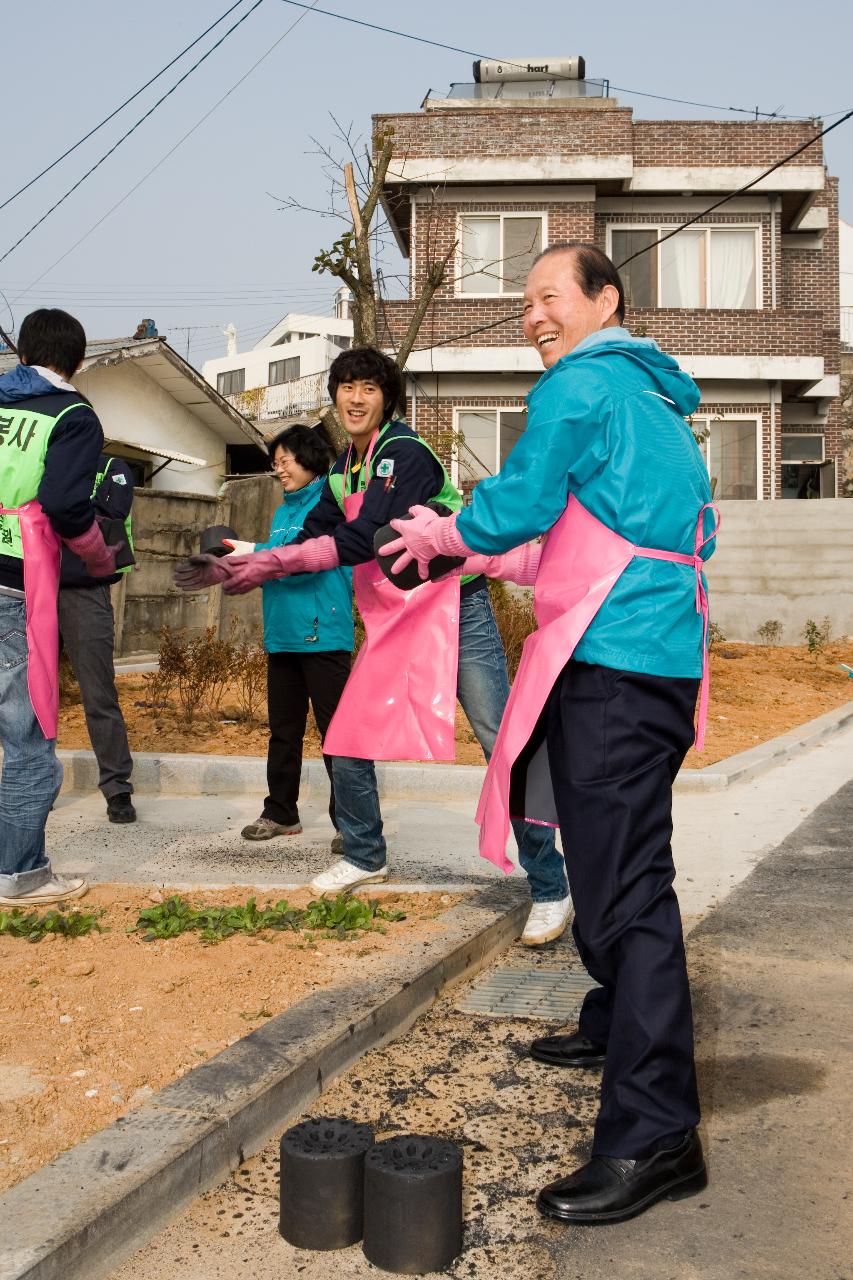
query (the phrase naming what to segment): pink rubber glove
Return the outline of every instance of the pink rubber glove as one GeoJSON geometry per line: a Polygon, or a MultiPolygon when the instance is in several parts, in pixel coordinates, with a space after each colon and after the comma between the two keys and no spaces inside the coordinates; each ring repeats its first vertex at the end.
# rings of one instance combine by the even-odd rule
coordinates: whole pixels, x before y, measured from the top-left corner
{"type": "Polygon", "coordinates": [[[395,519],[390,522],[391,526],[401,537],[396,541],[385,545],[384,554],[403,552],[391,567],[393,573],[399,573],[414,560],[418,563],[419,574],[422,579],[427,580],[429,562],[438,555],[459,556],[467,557],[474,554],[463,542],[456,530],[456,515],[442,516],[428,507],[417,505],[410,508],[411,519],[395,519]]]}
{"type": "Polygon", "coordinates": [[[450,576],[459,576],[473,574],[483,574],[489,577],[511,582],[521,586],[532,587],[535,583],[542,551],[541,543],[528,543],[503,554],[492,556],[473,554],[467,557],[463,564],[452,572],[450,576]]]}
{"type": "Polygon", "coordinates": [[[86,532],[71,538],[62,538],[63,543],[82,560],[88,574],[94,577],[108,577],[116,572],[116,556],[121,549],[119,545],[107,545],[99,525],[95,520],[86,532]]]}
{"type": "Polygon", "coordinates": [[[325,571],[338,567],[340,562],[336,544],[333,536],[325,535],[302,543],[258,551],[245,555],[232,555],[225,558],[230,570],[223,588],[226,595],[244,594],[269,580],[300,573],[325,571]]]}
{"type": "Polygon", "coordinates": [[[184,591],[195,591],[220,584],[228,579],[230,572],[230,563],[234,558],[233,556],[223,557],[203,553],[191,556],[174,570],[173,577],[174,584],[184,591]]]}

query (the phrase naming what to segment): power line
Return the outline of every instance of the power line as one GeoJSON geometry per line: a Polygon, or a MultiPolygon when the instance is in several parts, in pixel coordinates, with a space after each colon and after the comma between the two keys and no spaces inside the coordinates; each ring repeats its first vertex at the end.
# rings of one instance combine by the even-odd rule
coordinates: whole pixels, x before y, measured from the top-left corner
{"type": "Polygon", "coordinates": [[[17,248],[118,149],[199,66],[228,39],[231,35],[265,0],[255,0],[250,9],[239,18],[176,82],[111,147],[24,233],[0,258],[0,264],[17,248]]]}
{"type": "Polygon", "coordinates": [[[0,204],[0,212],[70,155],[101,129],[159,79],[187,53],[228,17],[233,10],[239,7],[243,0],[237,0],[230,7],[177,55],[136,91],[64,152],[0,204]]]}
{"type": "MultiPolygon", "coordinates": [[[[281,0],[281,2],[326,16],[386,34],[486,61],[500,61],[504,66],[526,69],[523,65],[504,59],[492,58],[479,52],[470,50],[350,16],[310,6],[297,0],[281,0]]],[[[781,116],[778,111],[770,112],[760,111],[756,108],[744,108],[703,103],[636,90],[613,85],[608,81],[611,87],[621,92],[680,104],[700,107],[712,110],[727,111],[754,116],[758,115],[776,119],[799,120],[817,118],[813,116],[781,116]]],[[[568,80],[572,77],[556,75],[549,78],[556,80],[568,80]]]]}
{"type": "MultiPolygon", "coordinates": [[[[664,241],[678,234],[686,228],[706,217],[715,210],[757,184],[843,123],[853,117],[853,110],[849,110],[843,117],[826,127],[765,170],[750,182],[730,193],[668,233],[659,240],[639,250],[617,266],[618,271],[636,258],[655,248],[664,241]]],[[[412,351],[426,351],[457,342],[463,338],[470,337],[522,318],[523,312],[515,312],[499,320],[485,324],[423,347],[414,347],[412,351]]],[[[289,4],[291,0],[283,0],[289,4]]]]}
{"type": "Polygon", "coordinates": [[[832,124],[827,126],[812,138],[808,140],[770,167],[757,177],[716,202],[701,213],[687,220],[677,228],[663,236],[653,244],[635,252],[617,266],[618,271],[640,255],[659,245],[713,212],[722,205],[749,190],[837,127],[853,117],[853,110],[851,110],[832,124]]]}
{"type": "MultiPolygon", "coordinates": [[[[275,50],[305,17],[303,12],[266,51],[199,119],[150,169],[67,250],[30,283],[24,293],[28,292],[76,249],[158,169],[219,107],[275,50]]],[[[23,295],[18,293],[16,300],[23,295]]]]}

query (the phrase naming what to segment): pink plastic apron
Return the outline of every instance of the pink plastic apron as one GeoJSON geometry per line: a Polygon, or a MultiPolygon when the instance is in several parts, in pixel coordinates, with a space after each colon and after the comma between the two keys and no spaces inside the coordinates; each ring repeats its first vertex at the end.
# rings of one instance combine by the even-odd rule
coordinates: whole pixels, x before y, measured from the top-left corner
{"type": "Polygon", "coordinates": [[[694,567],[697,611],[703,619],[703,666],[698,709],[696,747],[703,749],[709,687],[707,650],[708,600],[702,576],[701,549],[712,535],[703,536],[703,515],[713,504],[704,505],[698,514],[693,555],[636,546],[598,521],[571,495],[565,512],[545,537],[533,595],[538,629],[524,641],[522,656],[486,775],[476,816],[480,829],[480,854],[508,872],[514,869],[506,854],[511,815],[544,825],[558,826],[548,761],[543,711],[555,682],[614,585],[635,556],[670,561],[694,567]]]}
{"type": "Polygon", "coordinates": [[[58,666],[59,644],[57,601],[60,571],[61,541],[35,498],[11,510],[0,506],[0,514],[18,516],[22,542],[28,660],[27,679],[30,698],[36,718],[46,739],[56,739],[58,726],[58,666]]]}
{"type": "MultiPolygon", "coordinates": [[[[455,759],[455,720],[460,608],[460,583],[458,578],[427,582],[407,593],[392,585],[374,560],[353,568],[354,595],[365,627],[365,637],[324,741],[324,753],[365,759],[449,761],[455,759]]],[[[364,498],[364,491],[346,495],[352,446],[344,470],[344,509],[348,523],[358,517],[364,498]]],[[[365,475],[377,439],[374,435],[364,461],[365,475]]]]}

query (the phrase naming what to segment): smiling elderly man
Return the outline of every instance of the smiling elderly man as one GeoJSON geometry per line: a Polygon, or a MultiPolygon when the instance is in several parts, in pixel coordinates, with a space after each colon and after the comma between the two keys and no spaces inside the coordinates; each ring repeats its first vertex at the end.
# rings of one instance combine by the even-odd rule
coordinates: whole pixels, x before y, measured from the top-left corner
{"type": "MultiPolygon", "coordinates": [[[[715,527],[711,511],[709,477],[685,417],[696,409],[700,394],[692,380],[650,340],[633,337],[623,328],[624,292],[617,270],[600,250],[584,243],[554,246],[538,258],[527,281],[524,300],[524,336],[538,349],[546,369],[528,397],[528,427],[497,476],[479,482],[469,507],[447,518],[415,507],[410,520],[391,521],[401,537],[386,552],[402,552],[393,568],[403,570],[415,558],[423,575],[436,555],[500,554],[545,533],[535,579],[538,630],[527,642],[477,811],[482,852],[503,867],[509,817],[559,823],[575,911],[576,945],[597,986],[586,998],[574,1033],[544,1037],[530,1049],[535,1059],[558,1069],[604,1066],[600,1106],[590,1162],[542,1190],[537,1205],[544,1214],[571,1223],[614,1223],[641,1212],[663,1197],[676,1198],[701,1190],[708,1181],[699,1136],[693,1029],[680,914],[672,880],[672,782],[693,739],[696,698],[707,671],[707,596],[701,566],[715,527]]],[[[700,741],[707,683],[700,700],[700,741]]]]}

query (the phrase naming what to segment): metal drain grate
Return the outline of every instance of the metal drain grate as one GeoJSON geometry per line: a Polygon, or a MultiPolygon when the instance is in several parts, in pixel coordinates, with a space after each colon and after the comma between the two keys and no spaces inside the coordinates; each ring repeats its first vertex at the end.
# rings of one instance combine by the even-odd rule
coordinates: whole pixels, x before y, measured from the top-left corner
{"type": "Polygon", "coordinates": [[[471,987],[463,998],[455,1006],[462,1012],[494,1017],[524,1017],[565,1022],[577,1016],[585,993],[597,985],[584,970],[503,968],[496,970],[471,987]]]}

